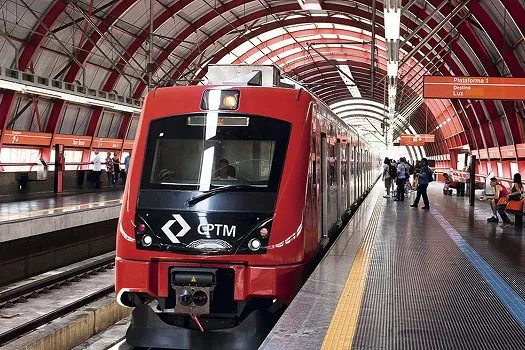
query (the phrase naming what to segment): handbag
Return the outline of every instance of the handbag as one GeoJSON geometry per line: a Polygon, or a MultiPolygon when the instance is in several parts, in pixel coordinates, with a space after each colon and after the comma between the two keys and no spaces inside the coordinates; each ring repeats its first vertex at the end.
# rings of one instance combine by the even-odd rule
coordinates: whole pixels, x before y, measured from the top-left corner
{"type": "Polygon", "coordinates": [[[521,200],[521,193],[517,193],[519,194],[515,194],[509,195],[509,201],[517,201],[521,200]]]}

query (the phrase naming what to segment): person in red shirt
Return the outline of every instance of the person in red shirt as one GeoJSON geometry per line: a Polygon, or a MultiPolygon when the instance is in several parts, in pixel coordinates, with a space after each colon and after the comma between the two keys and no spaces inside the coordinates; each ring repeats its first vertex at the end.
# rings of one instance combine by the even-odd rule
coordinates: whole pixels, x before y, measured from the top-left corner
{"type": "Polygon", "coordinates": [[[488,222],[492,222],[497,223],[499,222],[497,215],[496,207],[498,202],[500,198],[506,198],[509,193],[508,189],[498,182],[497,177],[492,177],[490,180],[490,184],[494,189],[495,192],[494,195],[486,195],[480,198],[482,200],[489,200],[490,205],[493,213],[493,216],[487,219],[488,222]]]}

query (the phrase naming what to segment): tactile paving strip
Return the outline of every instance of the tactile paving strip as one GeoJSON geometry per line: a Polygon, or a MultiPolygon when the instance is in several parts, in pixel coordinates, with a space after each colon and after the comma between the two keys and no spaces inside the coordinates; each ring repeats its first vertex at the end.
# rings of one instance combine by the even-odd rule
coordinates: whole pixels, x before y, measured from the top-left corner
{"type": "Polygon", "coordinates": [[[525,349],[525,331],[514,319],[476,270],[429,212],[409,208],[407,204],[399,206],[390,204],[385,207],[373,249],[371,263],[357,329],[353,343],[353,349],[525,349]]]}
{"type": "Polygon", "coordinates": [[[322,349],[347,349],[351,347],[356,328],[370,263],[372,248],[383,206],[381,202],[378,202],[375,207],[370,220],[365,231],[362,242],[358,249],[344,288],[333,316],[330,325],[323,342],[322,349]]]}

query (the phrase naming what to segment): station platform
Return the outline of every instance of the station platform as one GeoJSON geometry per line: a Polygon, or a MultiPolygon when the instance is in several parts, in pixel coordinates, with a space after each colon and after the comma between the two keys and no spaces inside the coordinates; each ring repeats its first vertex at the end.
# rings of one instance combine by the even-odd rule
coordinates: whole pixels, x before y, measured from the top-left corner
{"type": "Polygon", "coordinates": [[[469,206],[468,197],[442,196],[442,184],[433,183],[429,188],[430,210],[410,208],[415,193],[402,203],[383,198],[384,186],[380,181],[374,188],[263,343],[260,349],[282,349],[285,343],[287,350],[307,349],[525,349],[525,235],[516,227],[505,228],[485,220],[492,214],[488,203],[477,201],[474,208],[469,206]]]}
{"type": "Polygon", "coordinates": [[[12,240],[24,238],[44,233],[53,232],[80,226],[118,218],[123,190],[101,192],[71,195],[58,195],[18,201],[0,203],[0,243],[12,240]]]}

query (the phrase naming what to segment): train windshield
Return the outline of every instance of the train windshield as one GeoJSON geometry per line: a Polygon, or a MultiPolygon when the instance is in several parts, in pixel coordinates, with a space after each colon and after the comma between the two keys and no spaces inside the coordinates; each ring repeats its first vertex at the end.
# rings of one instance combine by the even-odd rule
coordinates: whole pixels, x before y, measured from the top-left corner
{"type": "Polygon", "coordinates": [[[170,117],[152,122],[149,135],[142,184],[142,188],[165,188],[195,190],[206,192],[223,186],[244,185],[253,190],[276,191],[283,167],[286,149],[291,128],[289,123],[274,119],[256,116],[244,116],[215,113],[170,117]]]}

